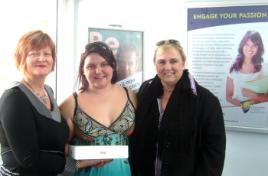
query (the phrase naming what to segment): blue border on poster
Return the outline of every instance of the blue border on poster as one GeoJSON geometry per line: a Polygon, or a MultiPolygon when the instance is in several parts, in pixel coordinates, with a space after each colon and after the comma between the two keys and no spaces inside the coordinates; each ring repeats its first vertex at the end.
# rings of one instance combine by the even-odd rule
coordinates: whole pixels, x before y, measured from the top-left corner
{"type": "Polygon", "coordinates": [[[233,24],[245,23],[268,22],[268,6],[262,5],[259,5],[255,6],[237,6],[225,7],[195,8],[189,8],[187,13],[188,23],[187,27],[188,31],[209,27],[222,25],[233,24]]]}

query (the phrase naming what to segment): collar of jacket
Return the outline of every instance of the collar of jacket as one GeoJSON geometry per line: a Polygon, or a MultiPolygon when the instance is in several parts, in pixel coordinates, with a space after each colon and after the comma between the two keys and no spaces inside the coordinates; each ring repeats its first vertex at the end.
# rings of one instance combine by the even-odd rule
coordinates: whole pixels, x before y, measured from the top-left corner
{"type": "MultiPolygon", "coordinates": [[[[145,152],[152,152],[151,155],[156,152],[155,145],[157,141],[159,145],[159,156],[161,153],[168,140],[178,143],[179,150],[184,151],[188,149],[190,144],[187,142],[187,138],[192,134],[196,123],[194,117],[195,110],[196,106],[197,98],[196,94],[192,87],[191,80],[189,76],[188,70],[185,70],[181,78],[177,83],[168,103],[162,119],[163,119],[158,131],[159,114],[157,102],[157,98],[163,94],[163,87],[160,79],[157,75],[150,81],[146,82],[144,86],[139,93],[140,109],[138,106],[137,113],[137,118],[143,119],[142,122],[143,129],[136,129],[140,130],[142,139],[144,147],[149,150],[145,152]]],[[[196,81],[194,86],[197,85],[196,81]]]]}

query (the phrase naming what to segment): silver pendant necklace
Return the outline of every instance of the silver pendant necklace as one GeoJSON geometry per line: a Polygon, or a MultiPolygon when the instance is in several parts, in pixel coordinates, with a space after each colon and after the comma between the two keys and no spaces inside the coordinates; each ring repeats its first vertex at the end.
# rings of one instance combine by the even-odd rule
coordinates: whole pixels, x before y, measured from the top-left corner
{"type": "Polygon", "coordinates": [[[42,103],[46,105],[48,102],[49,98],[46,91],[45,90],[45,94],[44,95],[40,95],[38,92],[33,89],[33,88],[27,81],[23,80],[23,84],[24,82],[26,86],[27,84],[27,87],[29,87],[33,93],[42,103]]]}

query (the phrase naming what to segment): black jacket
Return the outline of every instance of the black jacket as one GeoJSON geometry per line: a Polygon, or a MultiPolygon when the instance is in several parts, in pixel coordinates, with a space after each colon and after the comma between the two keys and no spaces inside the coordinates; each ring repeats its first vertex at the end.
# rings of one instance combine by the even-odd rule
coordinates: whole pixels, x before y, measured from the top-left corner
{"type": "Polygon", "coordinates": [[[63,171],[65,164],[65,160],[64,147],[68,139],[69,130],[66,121],[58,115],[58,117],[62,120],[59,122],[51,118],[53,112],[57,112],[58,108],[56,104],[56,100],[53,99],[53,95],[50,95],[51,90],[48,93],[50,98],[53,103],[53,108],[50,112],[28,89],[21,85],[12,88],[5,91],[2,96],[0,102],[0,132],[1,154],[4,168],[9,170],[7,175],[14,175],[9,173],[10,172],[18,173],[22,176],[26,175],[29,176],[51,176],[59,174],[63,171]],[[23,88],[18,88],[22,86],[23,88]]]}
{"type": "Polygon", "coordinates": [[[188,71],[186,69],[178,82],[171,96],[164,113],[161,124],[158,130],[159,114],[157,99],[163,94],[163,88],[160,80],[158,76],[143,83],[138,94],[138,104],[136,116],[136,123],[135,130],[130,141],[130,160],[132,171],[134,176],[154,176],[155,169],[154,166],[156,155],[156,145],[158,142],[158,156],[162,161],[162,165],[161,176],[220,176],[222,172],[224,163],[226,139],[225,132],[222,109],[218,100],[213,94],[206,89],[195,83],[197,94],[194,93],[191,87],[188,71]]]}

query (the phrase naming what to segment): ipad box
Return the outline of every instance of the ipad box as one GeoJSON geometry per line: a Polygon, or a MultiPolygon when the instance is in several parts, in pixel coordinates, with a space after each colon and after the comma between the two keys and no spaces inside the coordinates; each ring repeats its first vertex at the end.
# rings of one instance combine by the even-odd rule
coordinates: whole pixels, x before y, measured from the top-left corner
{"type": "Polygon", "coordinates": [[[73,158],[77,160],[94,159],[107,159],[124,158],[128,158],[128,147],[127,145],[123,145],[105,146],[91,146],[73,145],[69,145],[69,155],[73,158]]]}

